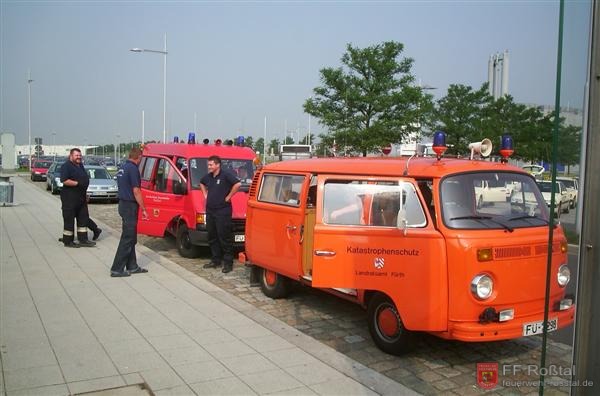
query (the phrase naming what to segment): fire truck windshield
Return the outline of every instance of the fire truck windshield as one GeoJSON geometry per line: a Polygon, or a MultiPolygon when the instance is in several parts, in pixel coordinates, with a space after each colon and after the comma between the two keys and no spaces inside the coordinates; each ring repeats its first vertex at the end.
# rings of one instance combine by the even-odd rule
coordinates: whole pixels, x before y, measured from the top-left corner
{"type": "Polygon", "coordinates": [[[445,178],[441,185],[440,200],[442,204],[443,221],[449,228],[460,229],[496,229],[503,228],[509,230],[516,228],[535,227],[547,225],[549,218],[549,212],[545,201],[533,178],[519,173],[503,172],[481,172],[461,174],[445,178]]]}
{"type": "MultiPolygon", "coordinates": [[[[252,160],[242,159],[230,159],[222,158],[221,169],[231,172],[240,179],[242,185],[241,190],[247,190],[251,184],[254,173],[254,168],[252,160]]],[[[189,160],[189,173],[191,180],[191,189],[200,189],[200,181],[204,175],[206,175],[208,171],[206,158],[193,158],[189,160]]],[[[182,168],[182,173],[185,171],[182,168]]]]}

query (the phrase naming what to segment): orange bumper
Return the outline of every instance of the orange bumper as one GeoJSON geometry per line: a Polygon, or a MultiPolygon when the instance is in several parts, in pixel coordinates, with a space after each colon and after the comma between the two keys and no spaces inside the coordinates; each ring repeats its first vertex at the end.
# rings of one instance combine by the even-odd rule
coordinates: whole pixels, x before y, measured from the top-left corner
{"type": "MultiPolygon", "coordinates": [[[[531,315],[517,318],[504,322],[495,322],[483,324],[476,322],[456,322],[450,321],[448,324],[448,331],[444,332],[433,332],[432,334],[445,339],[451,339],[469,342],[476,342],[495,341],[520,338],[523,337],[523,325],[543,321],[543,313],[541,314],[531,315]]],[[[549,312],[548,319],[558,319],[557,326],[557,330],[567,327],[573,323],[575,315],[575,304],[568,309],[563,311],[553,311],[549,312]]]]}

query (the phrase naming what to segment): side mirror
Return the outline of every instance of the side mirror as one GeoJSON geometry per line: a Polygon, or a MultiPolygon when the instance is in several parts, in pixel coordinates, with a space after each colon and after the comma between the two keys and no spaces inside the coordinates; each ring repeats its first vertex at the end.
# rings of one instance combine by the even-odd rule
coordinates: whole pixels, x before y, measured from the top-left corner
{"type": "Polygon", "coordinates": [[[187,192],[187,187],[185,183],[180,181],[175,181],[174,179],[173,184],[173,193],[177,195],[185,195],[187,192]]]}
{"type": "Polygon", "coordinates": [[[401,208],[398,212],[397,221],[397,228],[402,230],[403,231],[403,235],[406,236],[407,234],[407,225],[406,210],[401,208]]]}

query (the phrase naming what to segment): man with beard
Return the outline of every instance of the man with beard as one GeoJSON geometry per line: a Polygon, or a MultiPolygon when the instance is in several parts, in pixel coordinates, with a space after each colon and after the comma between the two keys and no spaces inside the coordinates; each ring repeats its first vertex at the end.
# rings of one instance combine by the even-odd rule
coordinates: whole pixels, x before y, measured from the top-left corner
{"type": "Polygon", "coordinates": [[[95,243],[88,240],[87,228],[89,215],[88,211],[86,194],[89,183],[89,177],[83,166],[81,152],[77,147],[70,150],[69,160],[62,165],[60,173],[63,186],[61,190],[61,197],[63,220],[64,225],[62,241],[65,247],[75,248],[78,247],[90,247],[95,246],[95,243]],[[80,243],[74,243],[75,227],[75,219],[77,219],[77,238],[80,243]]]}

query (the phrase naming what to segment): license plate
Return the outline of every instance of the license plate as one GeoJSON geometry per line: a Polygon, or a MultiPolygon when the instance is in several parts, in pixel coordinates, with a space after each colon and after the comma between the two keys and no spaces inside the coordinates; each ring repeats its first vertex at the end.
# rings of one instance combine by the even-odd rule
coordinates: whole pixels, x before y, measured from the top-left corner
{"type": "MultiPolygon", "coordinates": [[[[527,323],[523,325],[523,336],[528,336],[535,335],[543,333],[543,321],[536,322],[527,323]]],[[[548,332],[552,332],[558,329],[558,318],[554,318],[548,320],[547,328],[548,332]]]]}
{"type": "Polygon", "coordinates": [[[234,235],[234,241],[237,242],[245,242],[245,235],[234,235]]]}

